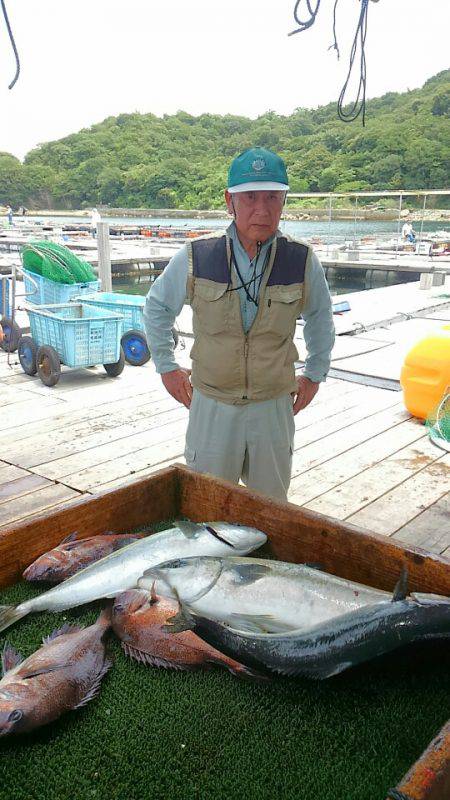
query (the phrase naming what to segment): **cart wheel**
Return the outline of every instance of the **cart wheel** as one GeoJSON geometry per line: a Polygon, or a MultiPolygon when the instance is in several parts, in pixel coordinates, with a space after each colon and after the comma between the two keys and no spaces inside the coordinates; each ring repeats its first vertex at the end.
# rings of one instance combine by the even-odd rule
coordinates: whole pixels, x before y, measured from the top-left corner
{"type": "Polygon", "coordinates": [[[146,363],[150,358],[150,352],[144,334],[137,330],[129,330],[122,336],[121,343],[123,348],[126,361],[131,365],[136,366],[140,366],[146,363]]]}
{"type": "Polygon", "coordinates": [[[61,364],[59,356],[55,349],[53,347],[45,345],[38,347],[36,357],[37,372],[42,382],[49,387],[54,386],[59,380],[61,373],[61,364]]]}
{"type": "Polygon", "coordinates": [[[37,356],[37,347],[33,339],[28,336],[22,336],[19,341],[18,348],[18,355],[21,366],[25,373],[31,376],[35,375],[37,371],[36,354],[37,356]]]}
{"type": "Polygon", "coordinates": [[[3,350],[7,352],[12,352],[16,351],[21,335],[21,328],[10,318],[4,317],[1,319],[1,323],[4,333],[4,337],[0,345],[3,350]]]}
{"type": "Polygon", "coordinates": [[[125,364],[125,356],[123,348],[121,346],[120,351],[120,356],[118,361],[113,363],[105,364],[103,365],[105,370],[109,376],[114,377],[119,376],[122,372],[124,368],[125,364]]]}
{"type": "Polygon", "coordinates": [[[172,328],[172,334],[175,346],[175,348],[177,347],[179,340],[179,336],[178,331],[174,328],[172,328]]]}

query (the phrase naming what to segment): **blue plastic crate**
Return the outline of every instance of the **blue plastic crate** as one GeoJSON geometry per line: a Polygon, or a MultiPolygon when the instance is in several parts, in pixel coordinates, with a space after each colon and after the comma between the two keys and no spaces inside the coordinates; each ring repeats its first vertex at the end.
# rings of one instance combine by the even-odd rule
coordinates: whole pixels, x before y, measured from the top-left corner
{"type": "Polygon", "coordinates": [[[96,281],[84,283],[64,284],[57,283],[41,276],[24,269],[23,271],[24,277],[25,290],[28,302],[38,305],[45,304],[58,304],[70,302],[71,299],[98,291],[100,288],[100,281],[96,281]],[[31,278],[38,284],[38,291],[33,284],[31,278]]]}
{"type": "Polygon", "coordinates": [[[83,302],[98,308],[102,308],[110,312],[117,312],[123,315],[123,325],[122,332],[123,334],[130,330],[135,330],[144,331],[144,325],[143,314],[146,298],[139,295],[125,294],[110,292],[98,292],[93,295],[85,295],[81,298],[83,302]]]}
{"type": "Polygon", "coordinates": [[[0,275],[0,319],[3,314],[3,295],[5,295],[6,303],[4,312],[4,316],[9,317],[11,312],[11,302],[10,298],[11,294],[10,287],[10,281],[5,278],[2,279],[0,275]]]}
{"type": "Polygon", "coordinates": [[[111,313],[80,303],[71,302],[67,304],[59,304],[36,307],[27,307],[32,337],[37,346],[50,345],[58,352],[62,363],[70,367],[83,367],[118,362],[120,354],[120,341],[122,333],[122,316],[117,313],[111,313]]]}

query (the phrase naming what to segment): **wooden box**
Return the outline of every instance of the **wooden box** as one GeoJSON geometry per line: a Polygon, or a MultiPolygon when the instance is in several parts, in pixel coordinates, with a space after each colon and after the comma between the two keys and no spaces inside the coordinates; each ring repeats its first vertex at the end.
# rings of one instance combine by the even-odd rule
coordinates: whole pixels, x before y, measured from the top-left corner
{"type": "MultiPolygon", "coordinates": [[[[120,532],[136,528],[142,525],[182,516],[198,521],[218,519],[255,526],[266,532],[269,538],[268,548],[278,559],[296,562],[319,562],[328,571],[346,578],[390,591],[396,583],[403,565],[408,567],[410,591],[422,591],[450,595],[450,560],[402,544],[295,506],[277,502],[207,475],[195,474],[182,465],[174,465],[145,478],[88,499],[84,497],[44,514],[0,532],[0,589],[18,581],[25,567],[72,532],[77,531],[80,538],[94,535],[110,529],[120,532]]],[[[450,721],[390,795],[397,800],[443,800],[450,797],[450,721]]]]}

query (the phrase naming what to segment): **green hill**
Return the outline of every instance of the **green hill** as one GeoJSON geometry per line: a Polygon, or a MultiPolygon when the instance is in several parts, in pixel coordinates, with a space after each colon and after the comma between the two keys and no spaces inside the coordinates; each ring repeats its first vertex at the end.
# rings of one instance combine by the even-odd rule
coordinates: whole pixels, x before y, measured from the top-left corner
{"type": "Polygon", "coordinates": [[[342,191],[372,189],[445,188],[448,184],[450,92],[450,69],[428,80],[422,88],[401,94],[393,93],[368,101],[365,129],[358,123],[346,124],[337,120],[335,103],[312,110],[298,108],[291,116],[281,116],[270,111],[255,120],[237,116],[204,114],[195,118],[183,111],[160,118],[152,114],[121,114],[60,140],[43,144],[28,153],[23,164],[10,154],[0,152],[0,203],[22,204],[34,208],[78,208],[90,205],[108,205],[118,207],[211,208],[222,207],[227,168],[231,158],[250,145],[259,145],[277,150],[288,163],[291,191],[342,191]]]}

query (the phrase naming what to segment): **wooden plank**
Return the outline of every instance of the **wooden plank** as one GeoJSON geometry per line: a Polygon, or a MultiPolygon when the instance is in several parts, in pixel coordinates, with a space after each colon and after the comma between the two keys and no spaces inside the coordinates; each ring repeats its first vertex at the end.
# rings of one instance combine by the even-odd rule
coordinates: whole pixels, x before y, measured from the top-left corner
{"type": "Polygon", "coordinates": [[[89,408],[64,402],[56,408],[46,408],[43,416],[40,420],[29,423],[19,424],[0,433],[0,446],[4,448],[38,435],[48,436],[46,420],[51,419],[51,427],[52,433],[57,430],[63,428],[70,432],[73,425],[78,422],[102,419],[110,414],[128,413],[133,414],[136,407],[143,406],[148,403],[156,401],[155,393],[149,392],[147,397],[131,397],[116,401],[112,401],[89,408]]]}
{"type": "Polygon", "coordinates": [[[408,543],[419,546],[430,551],[441,553],[447,549],[450,551],[450,492],[398,530],[394,535],[396,539],[408,543]]]}
{"type": "Polygon", "coordinates": [[[0,484],[15,480],[27,476],[31,473],[25,470],[12,465],[0,465],[0,484]]]}
{"type": "MultiPolygon", "coordinates": [[[[41,444],[42,437],[29,439],[10,452],[10,457],[14,462],[24,467],[31,468],[73,455],[89,449],[98,448],[105,444],[118,441],[139,433],[148,431],[158,427],[164,428],[168,424],[185,419],[187,420],[188,412],[183,406],[179,406],[151,416],[151,409],[147,406],[133,414],[133,422],[126,424],[120,424],[120,416],[100,418],[95,420],[95,424],[89,423],[81,423],[77,426],[57,432],[52,431],[51,440],[41,444]]],[[[165,406],[169,405],[168,401],[165,406]]]]}
{"type": "Polygon", "coordinates": [[[358,527],[292,505],[276,501],[208,475],[199,474],[177,464],[180,475],[180,502],[179,513],[193,520],[222,519],[255,526],[268,534],[270,541],[270,550],[278,559],[296,562],[318,562],[324,565],[325,570],[346,578],[391,591],[396,583],[403,564],[408,567],[411,591],[427,591],[450,595],[450,561],[437,555],[431,555],[417,548],[411,548],[358,527]]]}
{"type": "Polygon", "coordinates": [[[161,464],[171,459],[177,458],[184,453],[184,435],[178,438],[160,442],[154,445],[102,464],[91,467],[65,477],[64,483],[81,491],[90,491],[95,487],[118,478],[122,478],[136,473],[152,466],[160,468],[161,464]]]}
{"type": "Polygon", "coordinates": [[[359,421],[306,446],[294,450],[292,466],[292,476],[294,477],[350,449],[363,441],[367,441],[374,436],[399,424],[409,417],[402,404],[398,404],[387,410],[383,410],[372,415],[367,419],[359,421]]]}
{"type": "Polygon", "coordinates": [[[66,535],[77,530],[79,538],[100,534],[106,530],[114,530],[118,532],[128,531],[156,521],[173,518],[178,511],[176,470],[172,467],[154,475],[149,479],[134,482],[129,486],[102,493],[94,498],[80,497],[64,505],[39,514],[32,519],[9,525],[0,531],[0,588],[10,585],[20,578],[24,568],[43,553],[59,544],[66,535]]]}
{"type": "Polygon", "coordinates": [[[52,484],[33,492],[23,497],[19,504],[16,499],[10,500],[0,505],[0,529],[17,521],[71,499],[79,496],[79,493],[68,487],[61,485],[52,484]]]}
{"type": "Polygon", "coordinates": [[[363,395],[356,404],[349,408],[344,407],[341,411],[333,412],[333,402],[329,404],[329,417],[318,421],[308,427],[302,426],[302,411],[296,417],[300,429],[296,430],[294,448],[296,450],[309,444],[329,436],[337,431],[341,431],[356,422],[367,419],[378,411],[393,407],[398,408],[399,404],[398,396],[393,392],[382,390],[372,389],[363,401],[363,395]]]}
{"type": "Polygon", "coordinates": [[[392,428],[383,432],[339,455],[323,464],[318,465],[307,472],[299,475],[291,481],[290,496],[290,501],[300,505],[307,503],[320,496],[406,446],[426,436],[422,425],[413,419],[408,419],[392,428]]]}
{"type": "Polygon", "coordinates": [[[345,519],[374,501],[438,459],[440,451],[432,443],[426,435],[419,440],[395,453],[384,460],[375,464],[353,478],[343,483],[306,505],[309,509],[341,519],[345,519]]]}
{"type": "Polygon", "coordinates": [[[175,464],[185,464],[184,456],[178,455],[160,463],[151,465],[132,474],[115,479],[111,481],[90,487],[88,491],[93,494],[118,487],[126,485],[136,480],[150,476],[155,472],[175,464]]]}
{"type": "Polygon", "coordinates": [[[8,431],[19,423],[20,425],[31,422],[35,423],[51,416],[55,411],[55,407],[62,408],[63,402],[56,398],[49,397],[41,400],[37,403],[36,398],[20,404],[20,414],[13,405],[7,406],[0,416],[0,431],[4,430],[8,431]]]}
{"type": "Polygon", "coordinates": [[[10,500],[16,499],[20,497],[50,484],[50,481],[37,475],[28,474],[24,477],[20,477],[0,485],[0,504],[10,500]]]}
{"type": "Polygon", "coordinates": [[[380,534],[389,535],[393,534],[427,507],[439,499],[448,492],[450,473],[450,454],[447,454],[371,504],[348,518],[353,523],[363,525],[370,525],[372,530],[380,534]]]}
{"type": "MultiPolygon", "coordinates": [[[[120,462],[121,456],[126,456],[131,463],[134,454],[138,459],[144,449],[154,451],[155,447],[162,447],[163,443],[180,436],[185,431],[187,424],[187,418],[161,426],[97,447],[58,459],[49,463],[36,466],[33,471],[45,477],[59,480],[75,473],[80,474],[86,470],[108,462],[120,462]]],[[[147,463],[155,463],[154,460],[147,463]]]]}
{"type": "MultiPolygon", "coordinates": [[[[432,741],[429,746],[396,787],[398,800],[447,800],[450,796],[450,720],[432,741]]],[[[388,796],[393,798],[393,793],[388,796]]]]}
{"type": "Polygon", "coordinates": [[[2,409],[9,405],[22,403],[28,400],[34,400],[35,398],[31,392],[21,389],[19,390],[14,387],[7,386],[2,383],[1,390],[1,401],[2,409]]]}

